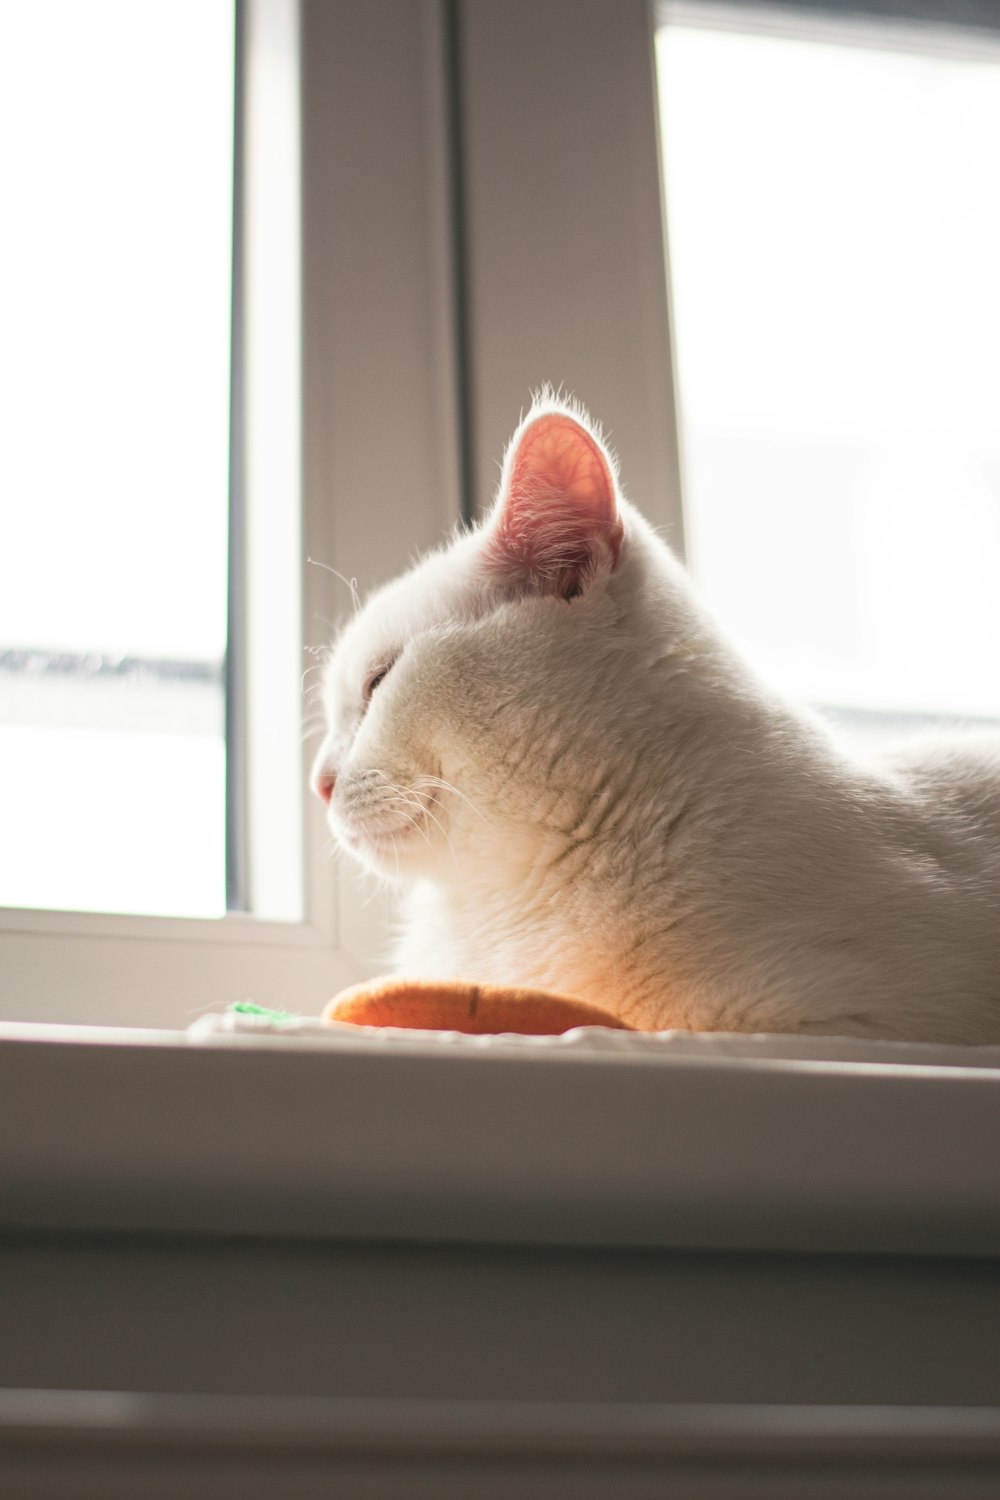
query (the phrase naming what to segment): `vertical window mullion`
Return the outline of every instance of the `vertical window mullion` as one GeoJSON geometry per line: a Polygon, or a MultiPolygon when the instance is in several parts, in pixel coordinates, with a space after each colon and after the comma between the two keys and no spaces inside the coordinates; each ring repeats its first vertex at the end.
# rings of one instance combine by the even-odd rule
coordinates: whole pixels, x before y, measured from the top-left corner
{"type": "Polygon", "coordinates": [[[250,909],[247,827],[246,744],[246,606],[245,425],[244,271],[245,67],[245,0],[235,0],[233,142],[231,339],[230,384],[227,633],[225,661],[225,749],[226,907],[229,912],[250,909]]]}

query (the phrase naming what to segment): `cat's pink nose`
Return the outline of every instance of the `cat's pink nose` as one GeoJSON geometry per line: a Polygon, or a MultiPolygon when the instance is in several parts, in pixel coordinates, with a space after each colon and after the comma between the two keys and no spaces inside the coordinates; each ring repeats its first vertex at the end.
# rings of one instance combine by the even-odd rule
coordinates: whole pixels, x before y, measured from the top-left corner
{"type": "Polygon", "coordinates": [[[313,779],[313,789],[323,802],[328,805],[332,797],[336,782],[336,776],[332,771],[324,770],[316,774],[313,779]]]}

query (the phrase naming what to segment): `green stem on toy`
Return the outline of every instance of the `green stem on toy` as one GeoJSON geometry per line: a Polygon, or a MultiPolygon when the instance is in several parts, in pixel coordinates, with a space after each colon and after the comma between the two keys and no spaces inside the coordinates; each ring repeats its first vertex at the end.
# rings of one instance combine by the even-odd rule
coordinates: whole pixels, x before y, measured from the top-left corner
{"type": "Polygon", "coordinates": [[[233,1002],[228,1009],[232,1012],[266,1018],[274,1022],[283,1022],[298,1021],[301,1017],[282,1009],[265,1008],[250,1001],[233,1002]]]}

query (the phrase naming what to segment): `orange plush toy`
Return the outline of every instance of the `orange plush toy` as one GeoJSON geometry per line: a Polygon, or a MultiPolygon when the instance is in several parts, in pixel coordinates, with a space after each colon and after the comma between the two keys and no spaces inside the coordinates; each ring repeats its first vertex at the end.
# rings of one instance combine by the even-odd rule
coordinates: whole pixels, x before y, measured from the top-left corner
{"type": "Polygon", "coordinates": [[[456,1031],[468,1034],[517,1033],[535,1035],[557,1035],[579,1026],[602,1026],[617,1029],[634,1030],[611,1013],[592,1003],[542,990],[454,981],[411,981],[391,977],[367,982],[342,992],[326,1006],[322,1020],[364,1026],[456,1031]]]}

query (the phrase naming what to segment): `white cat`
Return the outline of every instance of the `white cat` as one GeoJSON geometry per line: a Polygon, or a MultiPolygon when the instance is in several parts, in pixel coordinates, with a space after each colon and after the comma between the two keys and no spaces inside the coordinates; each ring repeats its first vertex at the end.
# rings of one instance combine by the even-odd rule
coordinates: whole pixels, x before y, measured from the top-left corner
{"type": "Polygon", "coordinates": [[[850,760],[825,727],[760,684],[708,618],[683,568],[620,491],[615,462],[586,413],[545,393],[522,421],[506,453],[497,503],[490,518],[373,595],[341,634],[325,668],[324,701],[328,727],[312,778],[337,837],[367,868],[410,886],[397,968],[404,975],[537,985],[595,1001],[642,1029],[804,1032],[965,1042],[1000,1041],[1000,740],[981,737],[915,744],[874,764],[850,760]]]}

